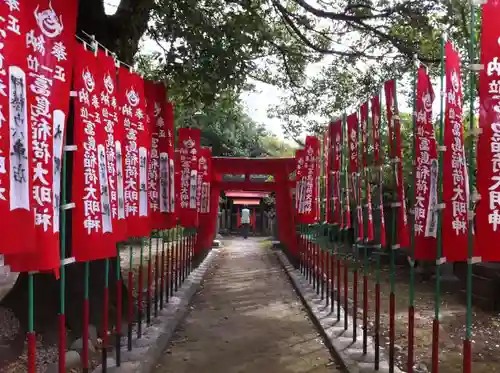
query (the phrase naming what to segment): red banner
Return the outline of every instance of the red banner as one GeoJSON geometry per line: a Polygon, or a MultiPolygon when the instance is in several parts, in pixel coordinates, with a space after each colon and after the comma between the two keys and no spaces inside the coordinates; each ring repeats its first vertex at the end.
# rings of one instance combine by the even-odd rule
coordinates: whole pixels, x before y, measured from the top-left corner
{"type": "Polygon", "coordinates": [[[373,165],[377,167],[377,178],[379,194],[379,204],[378,208],[379,212],[380,226],[379,238],[381,246],[385,247],[387,243],[386,240],[384,211],[383,200],[383,174],[381,152],[380,122],[381,114],[380,99],[378,95],[371,98],[372,129],[373,145],[373,165]]]}
{"type": "Polygon", "coordinates": [[[301,176],[302,184],[300,193],[301,197],[301,203],[299,203],[298,218],[299,223],[306,224],[312,224],[318,221],[319,215],[319,203],[318,199],[320,166],[319,162],[320,146],[320,142],[318,138],[311,136],[306,137],[303,171],[301,176]]]}
{"type": "Polygon", "coordinates": [[[323,143],[324,165],[326,204],[325,219],[328,224],[332,224],[333,220],[333,209],[332,192],[331,188],[333,175],[331,169],[332,162],[331,139],[331,123],[327,128],[327,130],[324,134],[323,139],[323,143]]]}
{"type": "Polygon", "coordinates": [[[166,101],[166,90],[163,83],[157,83],[150,81],[145,81],[145,92],[151,142],[151,151],[149,159],[148,176],[148,193],[150,220],[152,229],[166,229],[166,217],[163,212],[165,212],[168,205],[168,195],[161,199],[161,187],[165,186],[168,175],[165,165],[162,168],[163,173],[160,172],[160,141],[167,143],[165,128],[164,110],[166,101]],[[161,206],[162,201],[164,205],[163,210],[161,206]]]}
{"type": "Polygon", "coordinates": [[[212,156],[210,148],[201,148],[200,151],[199,166],[198,171],[201,176],[200,184],[201,188],[200,207],[199,212],[202,214],[206,214],[210,213],[211,178],[212,178],[211,171],[212,173],[212,156]]]}
{"type": "Polygon", "coordinates": [[[340,173],[341,169],[342,143],[342,121],[339,120],[330,124],[331,157],[332,182],[331,186],[332,194],[332,202],[333,224],[339,224],[342,226],[343,219],[342,218],[342,200],[340,194],[340,187],[341,177],[340,173]]]}
{"type": "Polygon", "coordinates": [[[500,16],[500,3],[496,1],[488,1],[482,8],[481,57],[481,62],[484,66],[480,73],[479,82],[480,109],[479,126],[482,131],[477,145],[477,188],[481,198],[476,209],[477,249],[473,256],[480,256],[483,262],[500,261],[500,251],[496,249],[495,243],[500,239],[500,112],[500,63],[499,58],[500,52],[498,20],[500,16]]]}
{"type": "Polygon", "coordinates": [[[102,92],[103,80],[98,74],[98,60],[93,51],[88,51],[82,44],[77,44],[75,52],[74,75],[73,87],[79,96],[74,103],[75,112],[74,129],[74,143],[78,144],[73,160],[72,197],[75,207],[72,212],[72,253],[77,261],[87,261],[104,258],[116,255],[115,241],[111,241],[112,235],[112,223],[110,207],[106,160],[104,123],[101,118],[101,111],[99,94],[102,92]]]}
{"type": "MultiPolygon", "coordinates": [[[[369,175],[368,162],[368,116],[369,111],[368,102],[367,102],[360,107],[361,127],[362,149],[362,159],[363,171],[362,178],[359,184],[364,183],[366,187],[366,205],[365,205],[367,216],[367,220],[365,224],[365,238],[367,242],[374,240],[373,219],[371,196],[371,187],[368,179],[369,175]]],[[[360,193],[360,198],[362,197],[360,193]]]]}
{"type": "Polygon", "coordinates": [[[123,127],[119,122],[119,110],[116,96],[117,92],[116,68],[114,59],[103,51],[99,51],[97,61],[98,79],[102,80],[102,84],[99,84],[100,109],[102,124],[106,133],[104,145],[105,145],[109,194],[110,207],[112,220],[113,236],[113,240],[116,242],[124,241],[127,237],[127,229],[125,216],[124,193],[123,168],[123,142],[124,134],[123,127]]]}
{"type": "Polygon", "coordinates": [[[197,208],[198,194],[198,161],[200,154],[200,130],[192,128],[180,128],[178,132],[179,168],[179,205],[180,206],[179,213],[180,224],[184,227],[196,227],[198,224],[198,212],[197,208]]]}
{"type": "MultiPolygon", "coordinates": [[[[22,2],[23,23],[17,23],[21,12],[12,14],[6,18],[6,29],[22,36],[26,41],[17,45],[18,50],[26,47],[28,68],[25,76],[20,70],[9,68],[9,74],[19,74],[18,78],[26,77],[27,97],[27,107],[30,117],[30,133],[26,137],[31,141],[17,142],[10,152],[17,154],[26,154],[26,148],[31,145],[31,159],[20,157],[24,160],[17,165],[11,164],[12,171],[19,180],[26,180],[30,177],[28,167],[32,173],[31,198],[30,202],[33,210],[35,229],[35,233],[32,237],[36,243],[36,254],[13,258],[6,258],[6,262],[11,265],[11,269],[18,272],[40,270],[40,271],[58,269],[60,265],[59,244],[59,229],[61,172],[65,127],[68,114],[72,64],[73,60],[74,36],[76,28],[77,3],[60,0],[27,0],[22,2]],[[14,170],[14,166],[20,167],[14,170]]],[[[6,2],[11,12],[16,12],[21,2],[6,2]]],[[[21,191],[18,198],[27,198],[21,191]]],[[[19,82],[18,88],[22,88],[19,82]]]]}
{"type": "Polygon", "coordinates": [[[445,46],[446,90],[445,124],[444,131],[444,145],[447,149],[443,154],[443,200],[445,207],[442,213],[442,238],[443,256],[449,261],[466,261],[468,254],[468,212],[469,191],[467,167],[464,145],[462,117],[463,109],[463,96],[459,53],[455,51],[451,43],[447,42],[445,46]]]}
{"type": "Polygon", "coordinates": [[[381,154],[381,148],[380,125],[380,120],[381,114],[380,99],[378,95],[372,97],[371,100],[372,127],[373,147],[373,164],[378,165],[382,163],[381,154]]]}
{"type": "Polygon", "coordinates": [[[174,107],[173,103],[169,102],[164,105],[165,125],[164,131],[160,131],[160,172],[165,183],[162,185],[160,197],[161,201],[160,207],[161,211],[166,213],[166,228],[170,228],[176,226],[177,222],[176,205],[175,174],[174,122],[174,107]]]}
{"type": "Polygon", "coordinates": [[[144,90],[144,82],[140,76],[121,66],[118,71],[118,104],[120,108],[121,123],[123,123],[125,148],[124,149],[124,185],[125,213],[127,221],[127,237],[133,237],[150,236],[150,220],[148,214],[148,194],[147,179],[148,151],[150,147],[149,132],[147,128],[146,108],[144,90]]]}
{"type": "Polygon", "coordinates": [[[417,115],[416,119],[415,140],[416,151],[415,166],[415,183],[414,218],[413,222],[414,226],[415,260],[430,260],[435,259],[436,255],[437,217],[436,209],[438,202],[437,188],[438,182],[438,163],[436,141],[432,121],[432,107],[435,96],[430,79],[424,67],[420,67],[418,73],[416,99],[416,111],[417,115]]]}
{"type": "Polygon", "coordinates": [[[26,104],[26,100],[29,89],[27,85],[27,50],[18,46],[25,44],[25,36],[31,15],[27,10],[27,4],[16,2],[13,6],[4,1],[0,5],[0,14],[3,24],[3,31],[0,35],[1,48],[0,53],[0,68],[3,73],[0,78],[0,215],[9,219],[4,219],[2,233],[4,244],[0,250],[1,254],[17,254],[36,251],[35,230],[31,208],[32,177],[29,171],[33,152],[28,143],[30,137],[29,124],[29,115],[30,111],[26,104]],[[22,227],[23,238],[19,239],[19,227],[22,227]]]}
{"type": "Polygon", "coordinates": [[[400,128],[399,113],[396,101],[396,84],[393,79],[384,83],[386,102],[387,118],[388,122],[390,150],[391,157],[396,163],[396,180],[397,202],[401,205],[396,208],[397,212],[397,235],[395,244],[398,244],[401,248],[405,248],[409,247],[409,240],[408,223],[406,209],[406,204],[402,165],[402,153],[400,128]]]}
{"type": "Polygon", "coordinates": [[[359,174],[359,147],[358,149],[359,142],[358,119],[357,114],[353,113],[347,117],[348,144],[349,148],[349,170],[350,188],[352,191],[353,198],[356,205],[356,209],[358,229],[358,239],[363,241],[364,235],[363,212],[361,201],[361,186],[359,174]]]}
{"type": "Polygon", "coordinates": [[[296,167],[296,176],[295,199],[295,207],[297,215],[303,210],[303,202],[304,190],[306,171],[305,166],[305,149],[299,149],[295,151],[296,167]]]}

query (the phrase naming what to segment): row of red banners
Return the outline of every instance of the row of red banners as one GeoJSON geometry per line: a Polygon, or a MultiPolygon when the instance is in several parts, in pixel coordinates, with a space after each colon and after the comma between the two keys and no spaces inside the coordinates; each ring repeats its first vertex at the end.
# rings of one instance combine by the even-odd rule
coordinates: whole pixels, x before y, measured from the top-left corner
{"type": "Polygon", "coordinates": [[[92,51],[75,41],[77,3],[60,0],[24,0],[20,2],[1,2],[0,17],[3,21],[0,48],[1,69],[7,73],[0,76],[0,213],[8,214],[3,230],[4,246],[0,250],[13,271],[40,271],[57,269],[60,265],[60,210],[68,210],[71,215],[72,254],[78,262],[116,256],[116,243],[131,237],[148,236],[152,230],[170,228],[179,223],[186,228],[198,226],[198,215],[209,213],[211,150],[200,147],[200,130],[185,128],[179,130],[176,149],[174,149],[174,119],[173,104],[168,101],[164,84],[144,80],[137,74],[124,67],[116,68],[115,60],[104,51],[92,51]],[[61,192],[64,158],[68,151],[73,151],[71,181],[71,200],[61,206],[61,192]],[[73,147],[65,147],[66,125],[69,117],[71,92],[75,92],[73,101],[73,147]]]}
{"type": "MultiPolygon", "coordinates": [[[[414,182],[414,198],[412,204],[415,260],[436,260],[438,226],[438,211],[442,210],[441,234],[442,238],[442,256],[448,261],[465,261],[468,256],[470,219],[475,215],[469,209],[470,192],[463,129],[463,92],[459,55],[450,41],[445,44],[445,101],[443,146],[438,148],[433,126],[432,109],[435,96],[430,79],[425,68],[418,69],[416,92],[414,182]],[[438,201],[439,181],[438,152],[443,151],[442,180],[442,203],[438,201]]],[[[342,228],[350,228],[350,197],[357,207],[356,221],[359,241],[373,241],[372,203],[368,169],[375,170],[380,193],[382,193],[382,161],[380,130],[380,100],[377,95],[370,100],[372,132],[372,165],[368,164],[368,137],[369,106],[367,102],[359,109],[360,123],[357,112],[347,116],[345,124],[340,120],[330,124],[324,138],[326,169],[327,210],[326,215],[328,223],[337,224],[342,228]],[[347,154],[343,154],[342,145],[347,144],[347,154]],[[365,186],[364,208],[362,190],[363,182],[365,186]],[[342,162],[343,158],[347,174],[343,172],[342,162]],[[363,221],[365,208],[367,221],[363,221]]],[[[480,74],[480,127],[477,151],[477,188],[481,201],[477,206],[472,235],[473,256],[482,261],[500,261],[500,256],[490,244],[500,237],[500,62],[497,58],[500,52],[499,33],[494,21],[500,17],[500,3],[488,1],[483,7],[481,63],[484,67],[480,74]]],[[[389,141],[389,154],[395,176],[396,200],[392,205],[397,213],[396,247],[408,248],[410,244],[410,225],[407,218],[406,197],[403,183],[401,133],[395,81],[388,81],[384,85],[389,141]]],[[[316,182],[310,180],[311,174],[319,180],[318,168],[307,163],[311,145],[314,153],[319,149],[319,140],[308,137],[306,149],[297,151],[297,213],[299,223],[312,223],[319,220],[318,209],[309,208],[309,198],[318,203],[318,189],[315,189],[316,182]]],[[[380,244],[386,246],[383,204],[376,204],[376,212],[380,218],[380,244]]]]}

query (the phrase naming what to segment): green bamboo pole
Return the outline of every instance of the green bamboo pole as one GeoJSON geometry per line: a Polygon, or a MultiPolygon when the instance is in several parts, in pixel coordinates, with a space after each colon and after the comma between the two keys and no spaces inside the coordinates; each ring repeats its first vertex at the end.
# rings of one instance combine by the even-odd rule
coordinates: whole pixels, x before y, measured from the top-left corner
{"type": "MultiPolygon", "coordinates": [[[[473,270],[472,266],[473,252],[473,226],[474,222],[471,215],[468,220],[468,258],[467,269],[466,292],[466,327],[464,343],[463,373],[470,373],[472,370],[472,349],[471,345],[472,331],[472,274],[473,270]]],[[[475,80],[476,76],[474,70],[470,67],[469,74],[469,124],[470,134],[472,135],[475,129],[474,119],[475,120],[474,112],[475,93],[476,91],[475,80]]],[[[476,10],[474,2],[471,2],[470,32],[469,53],[469,60],[471,65],[475,63],[476,59],[476,55],[475,44],[476,10]]],[[[472,179],[475,170],[474,163],[474,143],[472,142],[469,147],[468,152],[469,193],[472,193],[474,185],[472,179]]],[[[469,195],[469,212],[474,210],[474,200],[469,195]]]]}
{"type": "MultiPolygon", "coordinates": [[[[442,217],[441,208],[438,207],[436,212],[437,214],[437,240],[436,263],[436,271],[435,276],[436,280],[435,287],[435,308],[433,324],[433,338],[432,361],[432,372],[437,373],[439,368],[439,318],[441,298],[441,274],[442,252],[442,233],[441,235],[442,217]]],[[[438,174],[437,186],[438,200],[439,204],[442,204],[443,190],[442,186],[443,170],[443,151],[439,149],[438,160],[439,167],[438,174]]],[[[444,142],[444,94],[442,93],[440,97],[440,113],[439,136],[439,146],[442,147],[444,142]]],[[[441,54],[440,81],[441,92],[444,92],[445,63],[444,58],[444,50],[445,40],[442,36],[440,48],[441,54]]]]}
{"type": "MultiPolygon", "coordinates": [[[[410,251],[410,280],[408,314],[408,345],[407,368],[408,373],[413,373],[414,349],[414,317],[415,295],[415,217],[414,213],[415,201],[415,182],[410,183],[410,200],[412,205],[411,222],[410,251]]],[[[412,148],[413,180],[415,180],[416,174],[416,137],[417,133],[416,128],[417,124],[416,101],[418,62],[415,57],[415,67],[413,73],[413,82],[412,105],[413,109],[412,116],[412,125],[413,129],[412,144],[412,148]]]]}

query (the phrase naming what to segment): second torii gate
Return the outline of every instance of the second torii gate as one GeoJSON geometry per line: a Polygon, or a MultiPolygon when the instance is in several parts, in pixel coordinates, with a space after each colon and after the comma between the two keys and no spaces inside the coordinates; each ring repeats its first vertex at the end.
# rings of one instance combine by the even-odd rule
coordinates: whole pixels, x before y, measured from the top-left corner
{"type": "Polygon", "coordinates": [[[220,192],[227,190],[262,191],[274,192],[276,196],[276,208],[278,224],[277,238],[286,246],[292,255],[296,257],[295,224],[295,213],[292,201],[292,190],[295,186],[294,181],[289,180],[289,176],[295,169],[296,163],[294,158],[250,158],[228,157],[213,157],[212,162],[212,181],[210,203],[210,213],[201,216],[198,240],[198,249],[210,247],[215,234],[220,192]],[[250,180],[250,174],[271,175],[275,179],[271,182],[254,182],[250,180]],[[226,174],[237,175],[245,175],[244,181],[223,181],[222,176],[226,174]]]}

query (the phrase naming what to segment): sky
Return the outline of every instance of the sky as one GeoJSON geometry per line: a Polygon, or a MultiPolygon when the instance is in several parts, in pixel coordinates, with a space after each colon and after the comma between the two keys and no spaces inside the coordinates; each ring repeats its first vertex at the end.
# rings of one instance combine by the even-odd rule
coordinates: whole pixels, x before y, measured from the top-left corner
{"type": "MultiPolygon", "coordinates": [[[[255,86],[255,91],[242,93],[241,98],[248,114],[253,120],[264,125],[268,131],[272,133],[282,140],[294,144],[296,143],[286,137],[282,128],[283,123],[279,119],[275,119],[268,117],[268,109],[280,103],[280,97],[286,96],[286,92],[274,86],[257,81],[251,80],[249,82],[255,86]]],[[[331,62],[331,57],[325,57],[322,61],[307,67],[306,74],[311,77],[318,73],[325,66],[331,62]]],[[[142,51],[146,53],[160,50],[155,41],[144,37],[142,45],[142,51]]],[[[440,105],[439,94],[440,89],[438,81],[433,81],[434,90],[436,95],[433,107],[433,112],[438,114],[440,105]]],[[[104,0],[104,4],[107,14],[113,14],[121,0],[104,0]]],[[[407,105],[404,97],[399,94],[398,97],[399,108],[401,112],[411,112],[411,108],[407,105]]],[[[310,1],[311,5],[315,5],[315,1],[310,1]]],[[[408,90],[408,87],[400,87],[404,90],[408,90]]],[[[325,126],[328,121],[329,118],[325,118],[325,126]]]]}

